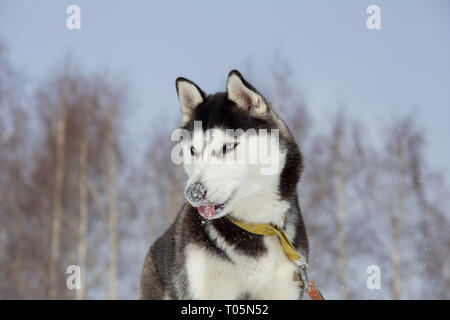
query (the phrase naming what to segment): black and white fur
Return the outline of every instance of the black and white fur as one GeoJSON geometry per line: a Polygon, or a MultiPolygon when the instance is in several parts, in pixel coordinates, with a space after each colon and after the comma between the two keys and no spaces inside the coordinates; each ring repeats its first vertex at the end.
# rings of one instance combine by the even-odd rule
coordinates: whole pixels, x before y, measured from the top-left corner
{"type": "MultiPolygon", "coordinates": [[[[294,266],[286,257],[276,236],[268,237],[251,234],[233,224],[228,217],[250,223],[263,223],[282,224],[288,236],[299,253],[307,260],[308,254],[308,240],[298,201],[296,188],[302,169],[302,159],[299,149],[286,125],[278,116],[263,96],[234,69],[228,76],[226,92],[207,95],[194,83],[184,78],[178,78],[176,84],[185,129],[191,132],[192,140],[185,142],[187,151],[194,146],[195,153],[184,152],[184,157],[204,156],[201,162],[183,165],[188,175],[187,188],[194,183],[201,182],[207,190],[205,202],[222,205],[213,219],[205,219],[196,210],[197,203],[187,202],[181,209],[172,225],[151,247],[146,257],[141,277],[140,299],[299,299],[302,295],[297,282],[293,281],[294,266]],[[237,154],[249,152],[239,144],[240,137],[228,137],[224,129],[278,129],[280,142],[277,156],[281,162],[277,174],[261,175],[258,164],[220,165],[225,146],[230,138],[238,144],[231,152],[237,154]],[[209,129],[213,137],[205,142],[198,138],[209,129]],[[201,121],[201,132],[194,132],[194,121],[201,121]],[[217,160],[212,165],[211,159],[217,160]]],[[[246,137],[251,140],[258,136],[246,137]]]]}

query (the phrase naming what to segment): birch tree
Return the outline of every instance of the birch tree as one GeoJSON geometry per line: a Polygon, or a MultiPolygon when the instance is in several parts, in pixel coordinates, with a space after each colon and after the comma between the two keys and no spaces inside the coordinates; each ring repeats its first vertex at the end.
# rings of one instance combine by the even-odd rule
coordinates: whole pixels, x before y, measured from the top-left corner
{"type": "Polygon", "coordinates": [[[42,195],[42,190],[48,190],[48,195],[52,200],[53,215],[50,230],[50,261],[51,277],[49,298],[74,297],[78,299],[86,299],[89,275],[92,279],[96,273],[104,274],[103,263],[108,270],[111,263],[97,256],[101,248],[89,241],[99,241],[100,237],[109,238],[113,248],[112,257],[117,271],[118,240],[117,227],[117,194],[116,190],[117,178],[118,145],[116,127],[117,120],[112,109],[118,109],[112,105],[104,105],[103,100],[115,101],[117,105],[121,103],[122,90],[109,82],[95,76],[85,75],[68,67],[61,73],[50,78],[36,93],[36,109],[41,111],[42,130],[44,138],[34,157],[35,163],[31,183],[40,186],[37,195],[42,203],[35,209],[45,216],[47,195],[42,195]],[[72,264],[78,265],[81,270],[82,288],[78,291],[71,291],[65,288],[65,269],[72,264]],[[59,134],[55,134],[49,129],[54,118],[61,119],[61,98],[57,97],[64,97],[64,108],[65,116],[64,126],[59,125],[59,134]],[[90,230],[99,230],[94,233],[93,240],[89,239],[90,230]],[[108,226],[102,231],[106,217],[108,226]]]}
{"type": "Polygon", "coordinates": [[[62,197],[64,173],[65,150],[66,124],[66,96],[64,92],[61,92],[59,112],[55,125],[56,137],[55,142],[56,156],[55,177],[53,201],[52,226],[51,241],[51,252],[50,275],[50,288],[49,295],[50,299],[55,299],[57,291],[58,267],[58,262],[60,258],[60,243],[61,223],[63,211],[62,206],[62,197]]]}
{"type": "Polygon", "coordinates": [[[401,221],[403,212],[404,204],[405,164],[404,148],[401,134],[396,137],[396,152],[395,156],[397,160],[397,178],[395,199],[395,207],[391,214],[392,234],[392,239],[393,243],[392,250],[392,264],[393,268],[392,277],[392,290],[393,298],[397,300],[400,299],[400,247],[401,225],[401,221]]]}
{"type": "Polygon", "coordinates": [[[79,212],[78,257],[78,263],[82,271],[81,280],[81,288],[77,292],[76,298],[82,301],[85,297],[86,275],[85,276],[86,266],[87,250],[88,246],[87,239],[88,217],[88,158],[89,146],[87,117],[85,114],[83,117],[83,130],[81,134],[79,157],[79,166],[80,170],[79,181],[79,212]]]}
{"type": "MultiPolygon", "coordinates": [[[[117,170],[116,147],[113,130],[114,126],[113,121],[112,108],[109,108],[105,105],[103,105],[103,110],[105,119],[106,135],[106,151],[107,167],[106,178],[108,206],[108,229],[109,235],[110,257],[108,273],[109,273],[109,299],[117,299],[117,279],[118,257],[118,232],[117,227],[118,223],[117,204],[117,189],[116,185],[117,181],[117,170]]],[[[104,96],[102,100],[106,100],[104,96]]]]}
{"type": "Polygon", "coordinates": [[[334,173],[333,175],[336,199],[337,234],[338,240],[337,257],[338,275],[341,285],[341,292],[343,299],[347,300],[349,296],[346,275],[347,271],[346,240],[346,232],[345,227],[347,212],[346,201],[347,181],[348,161],[343,154],[344,144],[344,127],[343,118],[337,117],[334,124],[334,128],[332,132],[332,157],[330,163],[333,169],[334,173]]]}

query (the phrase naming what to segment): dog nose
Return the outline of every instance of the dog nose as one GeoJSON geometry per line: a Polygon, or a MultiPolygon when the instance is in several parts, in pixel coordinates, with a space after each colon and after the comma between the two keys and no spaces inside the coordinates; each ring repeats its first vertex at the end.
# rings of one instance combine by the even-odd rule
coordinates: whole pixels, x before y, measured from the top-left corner
{"type": "Polygon", "coordinates": [[[206,187],[201,183],[200,182],[196,182],[188,186],[188,187],[185,192],[185,195],[188,201],[192,203],[197,203],[202,202],[205,198],[207,191],[206,187]]]}

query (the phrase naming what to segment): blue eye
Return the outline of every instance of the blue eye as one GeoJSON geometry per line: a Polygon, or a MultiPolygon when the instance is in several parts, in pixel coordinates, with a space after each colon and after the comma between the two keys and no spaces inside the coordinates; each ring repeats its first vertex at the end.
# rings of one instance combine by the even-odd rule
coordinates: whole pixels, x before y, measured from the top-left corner
{"type": "Polygon", "coordinates": [[[197,152],[194,146],[191,146],[190,152],[191,150],[191,155],[195,155],[197,152]]]}
{"type": "Polygon", "coordinates": [[[235,142],[233,143],[228,143],[223,146],[223,153],[225,153],[234,149],[235,149],[238,144],[239,143],[235,142]]]}

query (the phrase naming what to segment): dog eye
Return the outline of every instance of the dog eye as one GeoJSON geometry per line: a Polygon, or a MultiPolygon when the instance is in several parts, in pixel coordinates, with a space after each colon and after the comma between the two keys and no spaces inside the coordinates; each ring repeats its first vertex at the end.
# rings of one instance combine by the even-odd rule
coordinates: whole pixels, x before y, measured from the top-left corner
{"type": "Polygon", "coordinates": [[[197,152],[194,146],[191,146],[190,153],[191,151],[191,155],[195,155],[197,152]]]}
{"type": "Polygon", "coordinates": [[[223,153],[225,153],[234,149],[235,149],[238,144],[237,142],[233,143],[228,143],[223,146],[223,153]]]}

